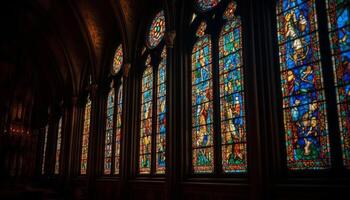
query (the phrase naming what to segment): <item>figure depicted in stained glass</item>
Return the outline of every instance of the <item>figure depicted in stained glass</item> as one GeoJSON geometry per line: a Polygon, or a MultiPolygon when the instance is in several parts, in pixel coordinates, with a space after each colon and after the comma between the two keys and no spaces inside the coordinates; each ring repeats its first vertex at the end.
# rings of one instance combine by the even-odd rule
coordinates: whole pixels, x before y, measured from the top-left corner
{"type": "Polygon", "coordinates": [[[236,7],[237,7],[236,2],[232,1],[228,5],[222,16],[226,21],[222,29],[219,40],[219,65],[220,97],[221,127],[222,149],[222,161],[223,171],[227,173],[238,172],[245,172],[247,168],[246,151],[246,132],[245,127],[243,78],[243,63],[242,59],[241,22],[240,17],[235,15],[236,7]]]}
{"type": "Polygon", "coordinates": [[[164,12],[162,11],[155,16],[150,27],[147,39],[147,43],[148,47],[152,49],[154,48],[160,43],[164,36],[165,32],[165,21],[164,12]]]}
{"type": "MultiPolygon", "coordinates": [[[[167,54],[165,45],[161,52],[158,51],[163,44],[161,44],[165,33],[165,21],[164,12],[160,11],[154,18],[149,28],[146,40],[146,44],[150,52],[145,62],[146,67],[143,73],[141,89],[141,111],[139,156],[139,174],[150,174],[151,172],[157,174],[165,174],[166,156],[166,97],[167,94],[166,89],[166,60],[167,54]],[[156,62],[151,56],[152,53],[154,58],[158,56],[160,52],[160,62],[156,62]],[[154,64],[158,64],[158,66],[151,66],[154,64]],[[154,165],[150,163],[156,163],[154,165]]],[[[146,54],[146,48],[143,48],[141,53],[142,55],[146,54]]]]}
{"type": "Polygon", "coordinates": [[[328,19],[329,37],[331,46],[331,50],[333,63],[333,67],[335,79],[335,84],[337,97],[338,109],[338,114],[339,124],[341,136],[341,141],[343,152],[343,158],[344,164],[346,168],[350,169],[350,102],[350,63],[349,65],[350,57],[350,21],[349,17],[350,9],[350,2],[346,0],[326,0],[328,19]]]}
{"type": "Polygon", "coordinates": [[[279,0],[277,7],[278,39],[280,56],[281,78],[283,102],[285,133],[287,152],[287,162],[288,168],[293,170],[308,169],[322,169],[330,167],[330,154],[328,134],[328,128],[326,122],[326,109],[324,92],[323,88],[322,73],[320,61],[320,53],[318,40],[315,4],[314,0],[301,1],[289,0],[279,0]]]}
{"type": "Polygon", "coordinates": [[[301,60],[305,59],[308,49],[309,51],[308,46],[305,45],[305,38],[298,38],[298,36],[305,34],[306,28],[307,23],[305,17],[302,12],[295,13],[295,11],[293,10],[291,11],[285,15],[285,36],[287,40],[290,39],[290,40],[295,39],[292,43],[291,48],[292,52],[291,57],[296,64],[299,60],[301,60]]]}
{"type": "Polygon", "coordinates": [[[213,172],[214,161],[213,148],[213,132],[212,117],[213,113],[212,98],[213,100],[212,93],[211,50],[211,41],[209,35],[205,35],[206,23],[202,22],[199,26],[196,34],[199,37],[192,50],[192,154],[193,158],[192,163],[194,173],[208,173],[213,172]]]}

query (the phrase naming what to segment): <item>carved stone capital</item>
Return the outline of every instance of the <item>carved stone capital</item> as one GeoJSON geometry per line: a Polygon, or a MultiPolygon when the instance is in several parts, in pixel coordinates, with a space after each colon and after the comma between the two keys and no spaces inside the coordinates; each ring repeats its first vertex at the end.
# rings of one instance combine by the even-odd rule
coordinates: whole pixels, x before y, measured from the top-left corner
{"type": "Polygon", "coordinates": [[[176,36],[176,34],[175,30],[171,30],[173,31],[166,32],[165,35],[165,42],[167,47],[172,48],[173,48],[174,44],[174,40],[176,36]]]}

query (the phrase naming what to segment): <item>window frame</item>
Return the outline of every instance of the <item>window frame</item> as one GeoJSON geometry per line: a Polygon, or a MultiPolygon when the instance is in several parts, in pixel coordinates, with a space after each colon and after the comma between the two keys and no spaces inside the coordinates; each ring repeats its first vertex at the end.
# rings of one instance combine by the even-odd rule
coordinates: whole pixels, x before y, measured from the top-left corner
{"type": "Polygon", "coordinates": [[[109,76],[106,82],[106,89],[104,95],[103,103],[104,107],[103,112],[103,127],[102,131],[103,135],[102,140],[102,145],[101,152],[102,150],[101,163],[101,173],[100,173],[102,177],[114,177],[121,178],[122,156],[123,147],[124,129],[125,125],[124,123],[125,97],[125,81],[123,77],[124,73],[125,61],[125,49],[123,43],[119,43],[113,50],[113,56],[110,65],[109,76]],[[112,140],[111,169],[109,174],[104,173],[105,168],[104,167],[105,163],[106,129],[106,125],[108,105],[108,100],[109,94],[113,88],[114,90],[114,96],[113,115],[112,136],[112,140]],[[115,167],[116,159],[115,161],[116,149],[116,132],[117,128],[116,126],[118,114],[118,110],[119,90],[122,86],[122,109],[120,114],[121,122],[120,132],[121,136],[120,135],[119,164],[119,173],[115,175],[115,167]],[[114,73],[114,59],[116,55],[117,51],[121,45],[122,55],[123,56],[121,65],[118,71],[114,73]]]}
{"type": "MultiPolygon", "coordinates": [[[[157,46],[151,49],[145,45],[142,49],[139,61],[138,66],[140,66],[140,70],[138,70],[136,75],[137,83],[139,87],[137,94],[137,104],[136,108],[137,112],[136,150],[135,169],[136,169],[135,173],[137,177],[141,177],[162,178],[166,176],[167,172],[167,157],[165,163],[165,173],[162,174],[156,173],[156,153],[157,119],[158,114],[157,111],[157,103],[158,95],[157,97],[158,75],[158,70],[162,60],[161,55],[163,48],[167,48],[164,37],[157,46]],[[150,173],[145,174],[141,174],[139,170],[140,149],[141,145],[140,140],[141,113],[142,94],[142,81],[143,75],[147,67],[146,64],[146,60],[149,55],[151,58],[150,64],[152,68],[152,78],[153,82],[152,87],[152,119],[151,150],[151,162],[150,173]]],[[[166,59],[166,64],[165,68],[166,72],[165,80],[166,90],[166,106],[168,109],[168,95],[169,97],[168,88],[168,63],[168,50],[164,59],[166,59]]],[[[168,138],[168,122],[166,122],[166,138],[168,138]]],[[[166,119],[168,119],[169,113],[167,108],[165,113],[166,119]]],[[[165,154],[167,156],[168,150],[166,147],[165,154]]],[[[146,34],[146,40],[148,35],[146,34]]],[[[168,143],[168,141],[165,142],[168,143]]]]}
{"type": "Polygon", "coordinates": [[[204,178],[209,178],[214,181],[233,181],[231,180],[245,181],[248,176],[250,169],[250,149],[249,144],[250,136],[250,130],[249,125],[252,117],[247,114],[250,107],[247,97],[249,96],[246,89],[247,84],[250,79],[247,74],[250,69],[247,69],[248,63],[246,57],[248,47],[246,29],[248,30],[246,22],[246,16],[243,12],[247,11],[247,6],[244,2],[237,0],[233,0],[238,5],[235,14],[241,18],[242,61],[243,79],[244,90],[241,90],[245,93],[244,98],[245,121],[246,131],[246,148],[247,152],[246,157],[247,161],[247,170],[244,172],[229,172],[225,173],[222,168],[221,133],[220,94],[219,81],[220,76],[219,73],[219,42],[222,31],[224,27],[230,20],[224,19],[223,16],[226,9],[231,0],[221,0],[216,6],[211,9],[206,11],[202,11],[198,9],[195,1],[192,1],[192,5],[189,11],[188,30],[189,34],[185,36],[186,44],[186,52],[187,56],[185,68],[187,78],[186,85],[187,88],[185,98],[188,106],[185,112],[189,117],[186,123],[187,130],[185,134],[186,157],[185,166],[186,164],[185,175],[191,180],[201,180],[204,178]],[[213,97],[212,101],[213,109],[213,128],[214,168],[212,173],[194,173],[192,161],[192,88],[192,51],[194,46],[200,37],[196,36],[196,32],[201,22],[204,21],[207,25],[205,35],[209,35],[211,42],[211,48],[212,60],[211,64],[212,72],[212,87],[213,97]],[[196,16],[192,22],[192,19],[194,13],[196,16]]]}
{"type": "Polygon", "coordinates": [[[107,97],[104,102],[105,106],[104,113],[103,138],[103,145],[102,152],[103,150],[102,165],[102,176],[107,177],[120,177],[121,175],[121,158],[122,146],[124,123],[123,125],[124,105],[124,81],[122,81],[122,78],[121,73],[118,72],[114,78],[113,76],[114,83],[111,88],[110,86],[109,88],[106,97],[107,97]],[[105,144],[106,132],[106,126],[107,108],[109,92],[113,89],[114,89],[114,96],[115,100],[114,101],[113,111],[112,144],[111,165],[111,170],[109,174],[105,174],[104,171],[104,167],[105,161],[104,163],[105,155],[105,148],[106,142],[105,144]],[[118,114],[118,101],[119,95],[118,97],[119,88],[122,87],[123,85],[122,92],[122,108],[123,108],[121,112],[121,132],[120,145],[120,149],[119,156],[120,154],[119,169],[119,173],[115,175],[115,166],[116,144],[116,122],[118,114]]]}
{"type": "Polygon", "coordinates": [[[78,164],[77,169],[78,167],[78,176],[81,177],[88,177],[89,175],[89,165],[91,146],[91,134],[92,130],[93,110],[93,105],[94,103],[91,95],[92,95],[91,87],[90,85],[87,91],[86,90],[86,95],[83,99],[82,107],[82,111],[81,120],[82,118],[80,125],[81,129],[79,132],[79,148],[78,164]],[[87,161],[86,160],[87,165],[86,169],[86,173],[84,174],[81,173],[81,168],[83,140],[84,128],[86,118],[85,120],[85,118],[86,106],[89,101],[91,102],[90,109],[90,116],[89,122],[90,120],[89,129],[88,137],[89,137],[88,143],[87,161]]]}
{"type": "MultiPolygon", "coordinates": [[[[350,170],[346,170],[342,165],[342,153],[340,143],[339,123],[338,119],[334,80],[332,59],[328,34],[328,21],[325,1],[315,1],[317,33],[319,38],[320,58],[320,70],[322,70],[323,88],[325,96],[326,113],[326,123],[328,127],[328,133],[330,149],[330,169],[312,170],[313,169],[289,170],[287,164],[287,158],[284,121],[282,102],[283,100],[281,88],[281,84],[279,54],[279,49],[277,35],[277,15],[276,10],[279,0],[274,0],[269,4],[271,11],[271,37],[273,53],[272,58],[277,61],[271,64],[273,76],[277,84],[272,86],[276,96],[272,97],[275,101],[277,105],[274,111],[276,128],[276,138],[272,139],[275,147],[277,151],[274,152],[277,162],[275,173],[279,180],[283,180],[286,179],[291,180],[295,178],[300,179],[305,179],[318,177],[321,179],[326,179],[331,174],[338,176],[350,176],[350,170]]],[[[303,2],[304,3],[313,0],[308,0],[303,2]]]]}
{"type": "Polygon", "coordinates": [[[63,137],[64,133],[64,124],[65,126],[64,116],[62,115],[60,116],[59,117],[57,123],[57,128],[55,140],[55,158],[53,174],[56,176],[60,176],[62,172],[62,151],[63,153],[62,149],[64,144],[64,139],[63,137]],[[58,134],[60,133],[60,153],[58,160],[56,158],[56,156],[58,148],[58,134]],[[56,174],[56,163],[57,161],[59,162],[58,165],[58,170],[56,174]],[[61,127],[60,125],[61,122],[61,127]]]}

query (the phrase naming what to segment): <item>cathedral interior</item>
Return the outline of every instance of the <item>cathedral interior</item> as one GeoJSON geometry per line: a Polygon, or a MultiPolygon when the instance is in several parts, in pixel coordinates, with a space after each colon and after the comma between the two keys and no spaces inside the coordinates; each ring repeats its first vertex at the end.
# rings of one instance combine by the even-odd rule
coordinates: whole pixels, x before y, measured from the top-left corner
{"type": "Polygon", "coordinates": [[[1,2],[0,61],[0,192],[0,200],[32,199],[39,200],[82,199],[163,200],[298,200],[349,199],[350,186],[350,0],[33,0],[29,1],[14,0],[1,2]]]}

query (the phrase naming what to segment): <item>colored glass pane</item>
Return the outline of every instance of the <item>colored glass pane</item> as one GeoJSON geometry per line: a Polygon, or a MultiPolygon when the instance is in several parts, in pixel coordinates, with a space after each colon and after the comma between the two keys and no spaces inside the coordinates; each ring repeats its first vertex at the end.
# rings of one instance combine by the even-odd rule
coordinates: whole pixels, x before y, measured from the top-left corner
{"type": "Polygon", "coordinates": [[[329,36],[333,63],[333,67],[336,91],[338,108],[339,122],[340,131],[341,137],[341,141],[343,153],[343,159],[345,167],[350,169],[350,19],[349,21],[350,4],[348,0],[327,0],[327,8],[328,20],[329,36]]]}
{"type": "Polygon", "coordinates": [[[203,21],[204,22],[201,22],[196,32],[196,35],[199,37],[201,37],[205,35],[205,31],[206,31],[207,24],[203,21]]]}
{"type": "Polygon", "coordinates": [[[84,120],[82,138],[81,152],[80,165],[80,174],[84,175],[85,174],[87,173],[87,169],[88,153],[89,138],[90,130],[90,126],[91,108],[91,101],[89,97],[88,96],[88,100],[85,106],[84,115],[84,120]]]}
{"type": "Polygon", "coordinates": [[[117,108],[116,123],[115,128],[116,128],[115,147],[115,151],[114,170],[114,174],[119,174],[120,166],[120,157],[121,139],[122,120],[122,116],[123,98],[123,80],[122,80],[118,91],[117,98],[117,108]]]}
{"type": "Polygon", "coordinates": [[[58,125],[57,141],[56,146],[56,153],[55,170],[55,174],[59,174],[60,172],[60,159],[61,151],[62,129],[62,118],[60,118],[58,125]]]}
{"type": "Polygon", "coordinates": [[[109,174],[111,173],[112,165],[112,156],[113,136],[113,130],[114,116],[115,96],[115,92],[114,88],[112,88],[109,93],[107,99],[106,121],[105,133],[104,158],[104,174],[109,174]]]}
{"type": "Polygon", "coordinates": [[[143,74],[142,78],[141,111],[140,135],[139,164],[139,174],[149,174],[151,169],[151,160],[152,138],[152,110],[153,102],[152,104],[153,96],[153,74],[152,67],[150,64],[150,55],[146,62],[146,68],[143,74]]]}
{"type": "Polygon", "coordinates": [[[283,101],[284,126],[285,132],[287,160],[287,167],[292,170],[313,169],[322,169],[329,168],[330,164],[330,152],[327,123],[326,118],[326,109],[321,66],[320,59],[319,40],[317,30],[315,0],[279,0],[277,7],[277,23],[278,35],[279,55],[281,78],[281,82],[283,101]]]}
{"type": "Polygon", "coordinates": [[[152,49],[153,48],[154,48],[160,43],[164,36],[165,32],[165,21],[164,12],[162,11],[155,16],[149,29],[149,31],[147,39],[147,46],[152,49]]]}
{"type": "Polygon", "coordinates": [[[192,15],[191,22],[189,23],[192,23],[196,18],[197,16],[194,12],[192,15]]]}
{"type": "Polygon", "coordinates": [[[123,49],[121,43],[116,50],[113,61],[113,74],[116,74],[121,69],[123,62],[123,49]]]}
{"type": "MultiPolygon", "coordinates": [[[[230,2],[224,12],[223,17],[223,18],[228,20],[233,19],[236,17],[235,14],[236,9],[237,5],[236,2],[232,1],[233,2],[230,2]]],[[[238,20],[238,23],[240,23],[240,19],[236,19],[238,20]]]]}
{"type": "Polygon", "coordinates": [[[196,4],[199,10],[203,11],[207,11],[215,7],[221,0],[196,0],[196,4]]]}
{"type": "Polygon", "coordinates": [[[235,2],[231,2],[228,6],[224,14],[224,18],[233,20],[227,21],[222,30],[219,40],[219,72],[220,94],[221,131],[222,159],[222,163],[223,171],[227,173],[234,172],[245,172],[247,169],[247,154],[245,118],[243,76],[242,49],[241,22],[239,17],[234,17],[235,2]]]}
{"type": "Polygon", "coordinates": [[[164,174],[165,172],[165,163],[166,155],[165,157],[166,147],[166,81],[165,83],[166,77],[166,48],[164,48],[162,53],[161,56],[162,59],[158,67],[157,82],[157,119],[156,142],[156,173],[159,174],[164,174]]]}
{"type": "Polygon", "coordinates": [[[41,173],[44,174],[45,172],[45,167],[46,153],[47,143],[48,131],[48,127],[49,129],[48,124],[45,128],[44,139],[43,151],[42,162],[42,166],[41,173]]]}
{"type": "Polygon", "coordinates": [[[214,168],[213,135],[213,105],[212,76],[212,67],[211,40],[209,35],[203,35],[202,37],[198,38],[192,50],[192,164],[194,173],[212,173],[214,168]]]}

